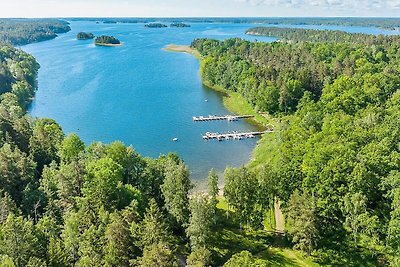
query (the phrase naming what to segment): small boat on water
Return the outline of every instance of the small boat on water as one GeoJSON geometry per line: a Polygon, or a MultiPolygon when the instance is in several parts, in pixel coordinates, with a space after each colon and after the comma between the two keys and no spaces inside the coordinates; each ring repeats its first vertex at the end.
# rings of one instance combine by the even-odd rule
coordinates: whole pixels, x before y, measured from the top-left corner
{"type": "Polygon", "coordinates": [[[174,138],[172,139],[174,142],[178,141],[178,138],[174,138]]]}

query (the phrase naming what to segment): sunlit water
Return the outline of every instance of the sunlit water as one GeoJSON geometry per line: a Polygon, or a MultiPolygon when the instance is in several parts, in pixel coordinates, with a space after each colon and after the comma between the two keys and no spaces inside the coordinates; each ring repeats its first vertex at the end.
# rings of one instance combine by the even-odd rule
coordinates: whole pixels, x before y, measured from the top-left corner
{"type": "MultiPolygon", "coordinates": [[[[245,36],[245,30],[260,25],[195,23],[191,28],[173,28],[151,29],[145,28],[143,24],[97,24],[93,22],[71,22],[72,31],[53,40],[24,46],[24,50],[34,55],[41,66],[38,79],[39,89],[29,112],[34,116],[54,118],[62,127],[66,133],[75,132],[88,144],[95,141],[108,143],[118,139],[131,146],[142,155],[154,157],[170,152],[177,152],[189,166],[193,179],[204,178],[212,167],[221,173],[226,166],[239,166],[247,163],[258,139],[219,142],[202,140],[201,134],[210,131],[220,132],[257,130],[257,127],[246,121],[229,122],[223,121],[200,123],[192,123],[192,117],[198,115],[221,114],[229,114],[222,102],[222,96],[218,93],[202,86],[199,70],[199,63],[192,55],[162,51],[163,47],[168,44],[190,44],[194,38],[208,38],[223,39],[237,37],[262,41],[271,41],[275,38],[245,36]],[[93,45],[93,40],[83,41],[76,40],[76,34],[81,31],[91,32],[97,35],[112,35],[120,39],[125,45],[119,47],[97,47],[93,45]],[[171,140],[178,137],[177,143],[171,140]]],[[[372,28],[338,27],[352,30],[356,32],[382,33],[382,30],[372,28]]],[[[332,26],[316,26],[316,28],[337,29],[332,26]]]]}

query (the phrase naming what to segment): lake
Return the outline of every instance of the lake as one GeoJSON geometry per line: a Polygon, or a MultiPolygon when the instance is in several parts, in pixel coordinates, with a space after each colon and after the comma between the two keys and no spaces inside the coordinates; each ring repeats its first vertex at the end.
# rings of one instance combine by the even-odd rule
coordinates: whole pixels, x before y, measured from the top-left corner
{"type": "MultiPolygon", "coordinates": [[[[143,24],[98,24],[88,21],[73,21],[71,25],[72,30],[53,40],[24,46],[21,48],[34,56],[41,65],[38,78],[39,88],[29,111],[32,116],[53,118],[60,124],[66,133],[76,132],[87,145],[96,140],[106,143],[118,140],[134,147],[136,151],[145,156],[157,157],[168,152],[177,152],[189,166],[193,180],[205,178],[211,167],[221,174],[227,165],[237,167],[247,163],[258,139],[219,142],[215,141],[203,141],[201,135],[206,132],[251,131],[259,129],[248,121],[193,123],[192,116],[215,114],[219,115],[230,114],[223,105],[221,94],[203,86],[199,72],[199,62],[192,55],[163,51],[163,47],[168,44],[190,44],[194,38],[207,38],[222,39],[238,37],[250,40],[273,41],[274,38],[244,35],[246,30],[259,24],[239,24],[193,23],[191,28],[169,28],[153,29],[145,28],[143,24]],[[95,47],[92,40],[82,41],[76,40],[76,34],[81,31],[91,32],[97,35],[113,35],[125,44],[119,47],[95,47]],[[179,141],[174,143],[173,139],[178,137],[179,141]]],[[[340,29],[352,32],[377,33],[388,33],[388,31],[372,28],[355,27],[315,26],[315,28],[340,29]]]]}

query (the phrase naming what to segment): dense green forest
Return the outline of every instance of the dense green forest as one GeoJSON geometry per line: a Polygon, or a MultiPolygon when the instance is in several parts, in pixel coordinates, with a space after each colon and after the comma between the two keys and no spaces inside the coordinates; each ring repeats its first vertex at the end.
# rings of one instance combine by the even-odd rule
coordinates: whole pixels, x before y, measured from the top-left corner
{"type": "Polygon", "coordinates": [[[35,76],[39,66],[32,57],[23,52],[8,45],[0,45],[0,60],[3,71],[0,86],[2,90],[0,103],[0,266],[177,266],[179,258],[186,258],[191,246],[193,251],[190,257],[193,266],[200,261],[209,262],[211,255],[206,245],[215,216],[216,175],[211,174],[214,198],[192,197],[189,201],[189,191],[192,187],[187,166],[175,155],[162,156],[158,159],[143,158],[131,148],[117,141],[109,145],[94,143],[87,147],[75,133],[65,136],[59,125],[52,119],[33,119],[25,114],[24,104],[29,102],[35,87],[35,76]]]}
{"type": "Polygon", "coordinates": [[[77,35],[77,39],[80,40],[85,40],[92,39],[96,36],[93,35],[93,33],[79,32],[77,35]]]}
{"type": "Polygon", "coordinates": [[[96,45],[106,45],[108,44],[113,45],[117,45],[121,43],[118,39],[112,36],[107,36],[101,35],[103,36],[96,37],[95,42],[96,45]]]}
{"type": "Polygon", "coordinates": [[[342,31],[322,30],[292,28],[264,27],[255,27],[257,28],[252,28],[246,31],[246,34],[260,36],[266,36],[275,37],[279,38],[279,41],[286,42],[322,42],[345,43],[375,45],[384,45],[386,46],[400,41],[400,36],[398,35],[387,36],[381,35],[370,35],[358,33],[350,33],[342,31]]]}
{"type": "Polygon", "coordinates": [[[14,49],[11,45],[1,45],[0,50],[0,94],[4,94],[9,98],[11,95],[6,93],[12,93],[12,98],[14,100],[24,109],[31,101],[34,95],[36,87],[36,77],[39,65],[33,57],[19,50],[14,49]]]}
{"type": "MultiPolygon", "coordinates": [[[[400,44],[395,37],[379,37],[379,43],[369,42],[376,37],[355,35],[354,39],[367,40],[364,44],[347,42],[310,43],[304,42],[309,36],[299,38],[302,42],[283,43],[279,42],[270,43],[250,42],[238,39],[222,41],[200,39],[193,42],[192,46],[202,54],[202,74],[205,84],[238,92],[252,104],[255,109],[272,114],[280,118],[276,136],[264,137],[271,141],[259,144],[271,147],[257,171],[269,184],[266,190],[281,201],[287,219],[288,233],[296,247],[317,257],[330,259],[324,264],[355,266],[345,258],[353,253],[361,253],[362,257],[379,260],[376,264],[390,264],[400,266],[400,219],[399,214],[400,173],[399,148],[400,134],[400,44]]],[[[337,33],[331,32],[336,37],[324,37],[327,32],[319,40],[336,38],[337,33]]],[[[230,181],[225,173],[225,187],[229,186],[230,181]]],[[[264,196],[260,197],[254,195],[254,202],[262,200],[264,196]]],[[[279,32],[292,34],[292,29],[279,32]]],[[[236,206],[237,210],[246,211],[243,207],[236,206]]],[[[228,203],[232,202],[227,194],[228,203]]],[[[249,218],[251,212],[244,218],[249,218]]]]}
{"type": "MultiPolygon", "coordinates": [[[[209,195],[189,193],[193,187],[189,178],[189,171],[177,155],[172,154],[154,159],[141,157],[132,147],[127,147],[119,141],[107,145],[96,142],[87,147],[76,134],[65,135],[55,120],[42,118],[36,119],[26,114],[26,109],[36,89],[36,77],[39,66],[33,57],[9,45],[0,44],[1,87],[0,102],[0,266],[167,266],[177,266],[186,261],[188,266],[221,265],[239,250],[234,249],[219,253],[213,244],[220,244],[220,239],[214,241],[216,230],[222,235],[221,220],[226,221],[226,213],[217,208],[218,178],[214,171],[209,174],[209,195]]],[[[230,260],[229,266],[242,259],[239,253],[230,260]]],[[[253,260],[247,253],[245,260],[253,260]]]]}
{"type": "Polygon", "coordinates": [[[375,37],[353,35],[358,41],[331,42],[331,37],[323,35],[319,40],[264,43],[232,39],[221,41],[203,39],[195,40],[192,45],[201,55],[201,71],[205,84],[239,93],[258,111],[276,116],[275,133],[263,137],[257,149],[268,149],[259,164],[240,168],[227,168],[224,174],[224,189],[220,196],[217,173],[209,171],[207,194],[193,192],[188,169],[176,154],[163,155],[156,159],[145,158],[119,141],[106,145],[98,142],[86,146],[76,134],[65,135],[59,125],[52,119],[32,118],[25,111],[36,90],[36,78],[39,65],[33,57],[7,44],[0,44],[0,266],[178,266],[186,262],[187,266],[223,266],[230,267],[293,266],[303,257],[302,266],[396,266],[400,264],[400,43],[382,35],[380,42],[371,42],[375,37]],[[266,231],[274,228],[272,209],[278,199],[281,204],[286,222],[284,235],[266,231]],[[308,258],[294,251],[291,246],[312,258],[315,263],[308,264],[308,258]]]}
{"type": "Polygon", "coordinates": [[[56,34],[65,33],[70,31],[70,27],[68,23],[64,21],[53,19],[0,19],[0,42],[5,42],[10,43],[14,45],[24,45],[29,43],[43,41],[53,39],[58,36],[56,34]]]}

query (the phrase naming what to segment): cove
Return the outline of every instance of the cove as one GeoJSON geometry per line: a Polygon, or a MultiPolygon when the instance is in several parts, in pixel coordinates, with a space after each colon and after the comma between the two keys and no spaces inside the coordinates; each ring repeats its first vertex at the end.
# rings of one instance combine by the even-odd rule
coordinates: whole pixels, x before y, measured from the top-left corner
{"type": "Polygon", "coordinates": [[[229,122],[221,121],[202,123],[194,123],[191,117],[201,115],[223,115],[229,113],[223,105],[221,93],[203,87],[199,73],[199,61],[189,54],[166,52],[161,49],[168,44],[190,44],[194,38],[206,38],[223,39],[237,37],[251,40],[272,41],[276,39],[269,38],[246,36],[244,31],[256,25],[251,24],[195,23],[189,28],[171,28],[153,29],[145,28],[143,23],[131,24],[98,24],[88,21],[73,21],[71,25],[72,31],[53,40],[25,46],[21,48],[34,56],[41,65],[38,78],[39,88],[29,111],[32,116],[53,118],[60,124],[66,133],[75,132],[88,144],[96,140],[107,143],[118,140],[134,147],[136,151],[145,156],[157,157],[161,154],[176,152],[188,164],[193,179],[200,179],[205,177],[210,169],[215,168],[220,174],[228,166],[236,167],[247,163],[258,139],[221,142],[203,141],[201,135],[206,132],[249,131],[257,130],[257,127],[246,121],[229,122]],[[76,34],[81,31],[90,32],[96,35],[113,35],[125,44],[119,47],[95,47],[92,40],[84,41],[76,41],[76,34]],[[176,137],[178,142],[171,141],[176,137]]]}

